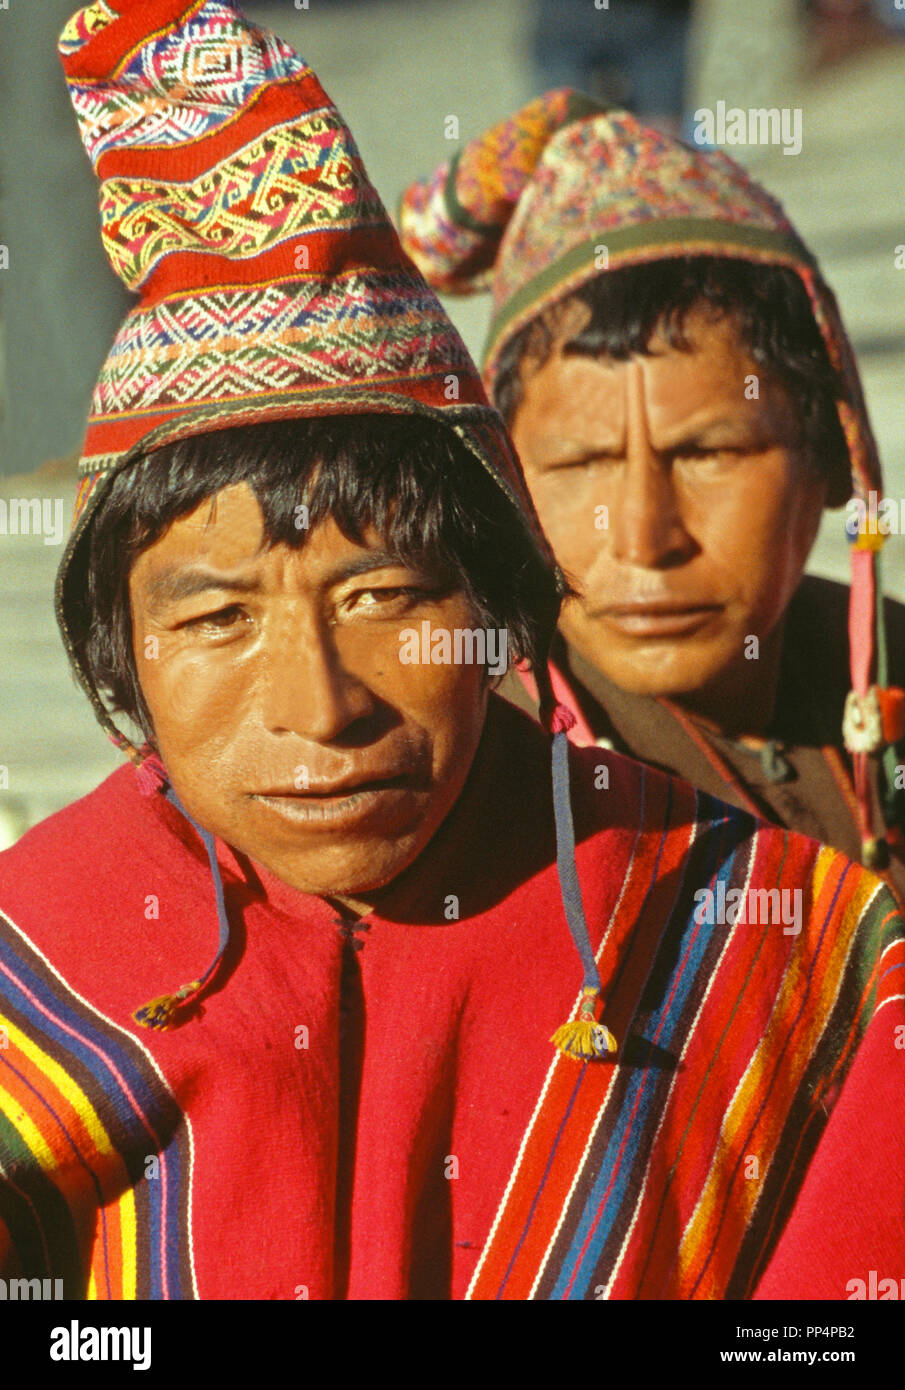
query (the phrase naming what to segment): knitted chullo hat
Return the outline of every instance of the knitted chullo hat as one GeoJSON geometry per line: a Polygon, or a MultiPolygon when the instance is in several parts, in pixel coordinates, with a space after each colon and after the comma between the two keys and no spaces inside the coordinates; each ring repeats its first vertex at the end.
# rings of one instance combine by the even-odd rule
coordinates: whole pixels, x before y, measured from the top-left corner
{"type": "MultiPolygon", "coordinates": [[[[109,736],[141,767],[143,789],[160,789],[193,825],[205,844],[216,889],[220,942],[217,955],[202,977],[136,1011],[139,1023],[166,1028],[179,1005],[195,997],[214,974],[230,932],[213,839],[182,807],[156,754],[135,747],[116,725],[74,649],[68,618],[74,594],[73,559],[115,473],[157,447],[203,432],[265,421],[318,415],[381,412],[429,416],[452,430],[502,487],[517,519],[553,563],[501,418],[488,403],[478,371],[431,289],[403,251],[344,121],[309,66],[285,43],[247,20],[230,0],[100,0],[75,14],[60,39],[59,50],[83,140],[99,179],[102,237],[113,269],[140,298],[121,328],[100,374],[89,418],[73,527],[57,579],[57,613],[73,666],[109,736]]],[[[577,888],[565,752],[569,713],[558,709],[544,681],[544,720],[553,737],[554,799],[567,920],[584,963],[588,999],[600,989],[577,888]]],[[[573,1046],[609,1038],[590,1016],[565,1028],[573,1046]]]]}
{"type": "Polygon", "coordinates": [[[140,298],[118,332],[94,392],[83,452],[73,530],[58,575],[57,607],[67,647],[102,723],[126,753],[135,750],[114,726],[73,651],[67,618],[70,562],[116,470],[160,445],[222,427],[303,416],[376,412],[428,414],[452,429],[502,485],[524,523],[540,536],[520,471],[497,413],[491,409],[467,350],[433,294],[407,257],[363,166],[351,133],[311,69],[282,40],[248,22],[230,0],[101,0],[73,16],[58,45],[84,143],[99,178],[102,240],[115,272],[140,298]]]}
{"type": "MultiPolygon", "coordinates": [[[[599,275],[618,268],[682,256],[722,256],[792,269],[801,279],[832,364],[843,386],[837,409],[850,456],[852,493],[868,507],[870,493],[882,494],[881,470],[853,355],[832,291],[781,207],[742,167],[720,151],[693,148],[642,124],[627,111],[601,109],[567,89],[549,92],[471,142],[431,177],[412,183],[403,196],[399,217],[402,245],[435,288],[456,295],[491,289],[493,306],[482,374],[491,398],[502,351],[525,325],[599,275]]],[[[886,749],[888,773],[896,758],[890,745],[902,735],[901,692],[887,692],[878,553],[884,537],[862,529],[853,540],[850,633],[852,692],[846,707],[844,739],[853,757],[864,861],[880,863],[881,851],[871,826],[867,755],[886,749]]]]}

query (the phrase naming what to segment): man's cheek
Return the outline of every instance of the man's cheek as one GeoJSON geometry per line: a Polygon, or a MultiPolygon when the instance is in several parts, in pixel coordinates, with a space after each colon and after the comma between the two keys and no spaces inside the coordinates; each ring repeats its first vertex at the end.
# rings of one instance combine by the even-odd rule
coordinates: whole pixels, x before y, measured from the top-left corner
{"type": "Polygon", "coordinates": [[[141,677],[142,688],[159,740],[174,749],[190,751],[211,745],[237,716],[242,704],[241,694],[233,682],[224,679],[224,674],[199,661],[186,661],[177,656],[163,656],[153,672],[146,666],[141,677]]]}
{"type": "Polygon", "coordinates": [[[226,652],[194,653],[178,650],[171,652],[162,652],[160,697],[185,718],[200,718],[212,710],[228,710],[240,694],[245,683],[240,662],[226,652]]]}
{"type": "Polygon", "coordinates": [[[546,517],[552,525],[568,525],[578,507],[588,500],[588,475],[583,470],[570,469],[566,470],[552,470],[542,473],[533,473],[528,479],[530,493],[542,520],[546,517]]]}
{"type": "Polygon", "coordinates": [[[457,725],[469,723],[469,713],[477,709],[482,681],[482,667],[452,663],[437,665],[419,665],[402,668],[412,673],[408,687],[398,692],[397,706],[406,712],[414,722],[429,728],[437,744],[442,744],[446,733],[452,741],[457,725]]]}
{"type": "Polygon", "coordinates": [[[573,570],[583,571],[591,564],[604,546],[609,514],[609,508],[591,499],[557,497],[555,503],[543,507],[538,504],[538,513],[543,528],[560,564],[573,570]]]}
{"type": "Polygon", "coordinates": [[[793,511],[794,494],[790,495],[785,475],[767,466],[759,472],[751,471],[746,479],[734,486],[725,484],[708,489],[708,496],[695,499],[697,525],[717,549],[736,543],[749,552],[759,551],[765,540],[775,539],[787,531],[793,511]]]}

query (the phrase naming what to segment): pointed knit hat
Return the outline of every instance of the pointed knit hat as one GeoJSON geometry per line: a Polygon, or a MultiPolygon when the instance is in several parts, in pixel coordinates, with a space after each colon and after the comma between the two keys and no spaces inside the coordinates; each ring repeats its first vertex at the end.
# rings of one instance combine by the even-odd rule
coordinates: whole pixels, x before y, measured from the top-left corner
{"type": "MultiPolygon", "coordinates": [[[[468,352],[426,282],[405,255],[345,123],[311,70],[287,44],[247,20],[230,0],[98,0],[73,16],[58,45],[83,140],[99,179],[102,237],[113,269],[140,298],[115,338],[92,399],[73,526],[57,579],[57,613],[73,666],[110,738],[141,767],[143,791],[161,790],[194,827],[205,845],[216,895],[219,939],[216,955],[200,977],[138,1009],[133,1017],[146,1027],[163,1028],[210,983],[224,956],[230,930],[214,837],[187,814],[152,750],[136,748],[116,725],[75,652],[67,614],[81,596],[74,558],[115,472],[158,447],[207,431],[271,420],[320,415],[383,412],[429,416],[449,427],[503,488],[519,520],[550,564],[554,564],[499,414],[489,404],[468,352]]],[[[542,717],[551,734],[557,852],[565,915],[585,971],[578,1018],[559,1029],[554,1042],[573,1057],[603,1055],[616,1044],[594,1015],[600,982],[588,935],[575,866],[566,735],[572,716],[556,707],[545,671],[541,671],[542,717]]]]}
{"type": "Polygon", "coordinates": [[[94,392],[82,456],[74,522],[57,579],[57,612],[70,658],[103,726],[129,757],[137,751],[115,726],[74,651],[67,614],[79,598],[71,561],[115,472],[153,449],[188,436],[236,425],[314,415],[389,412],[432,416],[454,431],[504,489],[520,519],[549,556],[503,424],[489,404],[468,351],[429,287],[406,255],[365,169],[349,129],[309,66],[281,39],[250,22],[230,0],[99,0],[71,18],[58,46],[82,138],[100,183],[101,234],[111,265],[138,300],[115,337],[94,392]]]}
{"type": "Polygon", "coordinates": [[[430,177],[413,182],[403,196],[398,216],[403,246],[435,289],[456,295],[491,290],[492,309],[483,367],[484,382],[492,398],[502,352],[524,325],[604,272],[672,257],[721,256],[791,269],[799,276],[841,387],[837,408],[851,463],[851,491],[859,506],[846,515],[852,566],[850,645],[852,686],[843,733],[853,760],[865,863],[882,861],[871,819],[866,754],[886,752],[887,776],[896,759],[892,743],[902,736],[902,692],[888,691],[878,551],[885,537],[875,527],[851,527],[852,516],[875,515],[883,481],[854,356],[833,294],[779,202],[758,185],[742,167],[719,150],[694,148],[644,125],[628,111],[601,109],[579,94],[563,88],[543,95],[469,143],[430,177]]]}

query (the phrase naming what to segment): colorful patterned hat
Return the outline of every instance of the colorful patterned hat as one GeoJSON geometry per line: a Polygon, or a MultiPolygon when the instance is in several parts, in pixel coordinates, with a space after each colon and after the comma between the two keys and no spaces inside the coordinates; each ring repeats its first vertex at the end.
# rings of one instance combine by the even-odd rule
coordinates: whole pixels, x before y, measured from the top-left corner
{"type": "MultiPolygon", "coordinates": [[[[399,216],[402,245],[435,288],[456,295],[491,289],[493,307],[484,360],[484,382],[492,398],[501,354],[514,335],[543,311],[604,272],[678,256],[722,256],[792,269],[800,277],[842,388],[837,410],[850,455],[852,492],[866,506],[883,493],[880,465],[853,354],[833,293],[782,208],[741,166],[720,151],[694,148],[643,125],[628,111],[603,110],[567,89],[547,93],[471,142],[431,177],[413,182],[403,196],[399,216]]],[[[853,691],[846,717],[845,740],[853,757],[866,861],[873,857],[866,752],[880,752],[886,740],[866,733],[873,726],[871,680],[882,690],[886,683],[878,552],[883,536],[865,533],[852,538],[851,657],[853,691]]]]}
{"type": "Polygon", "coordinates": [[[160,445],[222,427],[313,415],[383,412],[431,415],[453,430],[503,487],[524,524],[541,537],[521,473],[497,412],[490,407],[471,357],[436,298],[407,257],[362,163],[351,133],[309,66],[281,39],[249,22],[230,0],[100,0],[75,14],[60,39],[59,50],[84,144],[99,178],[102,240],[114,270],[139,299],[116,336],[94,392],[83,452],[74,522],[57,580],[57,611],[69,655],[103,725],[128,756],[139,754],[114,724],[73,650],[66,614],[71,560],[115,471],[160,445]]]}

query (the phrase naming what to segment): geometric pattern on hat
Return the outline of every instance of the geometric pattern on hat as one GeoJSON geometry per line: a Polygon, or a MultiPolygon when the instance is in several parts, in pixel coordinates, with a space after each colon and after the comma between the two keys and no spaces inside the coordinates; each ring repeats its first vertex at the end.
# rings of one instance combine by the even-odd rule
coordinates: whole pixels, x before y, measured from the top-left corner
{"type": "Polygon", "coordinates": [[[648,254],[660,251],[659,229],[664,229],[666,243],[693,247],[743,244],[748,249],[813,265],[813,261],[778,202],[750,178],[738,179],[739,165],[717,150],[703,158],[680,142],[642,124],[628,112],[609,112],[565,126],[550,139],[504,230],[504,249],[497,262],[494,292],[498,315],[526,292],[534,281],[591,270],[599,274],[598,246],[607,246],[609,264],[638,249],[648,254]],[[601,171],[589,190],[589,170],[601,171]],[[539,219],[544,218],[544,236],[537,236],[539,219]]]}
{"type": "Polygon", "coordinates": [[[353,136],[312,70],[285,42],[247,20],[233,0],[101,0],[78,11],[64,30],[58,47],[84,144],[98,176],[103,242],[114,271],[139,298],[115,338],[94,391],[79,471],[84,481],[57,580],[57,611],[69,655],[102,723],[118,737],[74,652],[67,624],[69,575],[73,556],[116,470],[158,446],[201,432],[271,420],[365,412],[427,414],[453,430],[502,487],[540,550],[550,557],[514,452],[466,348],[433,292],[406,254],[364,167],[353,136]]]}
{"type": "Polygon", "coordinates": [[[118,16],[103,0],[98,0],[75,14],[65,25],[58,43],[58,50],[61,55],[67,57],[80,49],[97,33],[118,16]]]}
{"type": "MultiPolygon", "coordinates": [[[[196,4],[197,17],[187,14],[178,29],[163,33],[152,48],[142,43],[109,79],[100,83],[88,73],[81,81],[73,67],[69,93],[78,119],[83,143],[94,166],[108,148],[178,144],[207,135],[230,119],[261,90],[278,81],[298,78],[310,69],[288,44],[238,15],[230,4],[209,2],[196,4]]],[[[64,30],[58,46],[61,57],[71,60],[88,41],[119,17],[103,0],[74,16],[64,30]]]]}
{"type": "Polygon", "coordinates": [[[347,170],[359,156],[348,131],[336,112],[324,111],[273,128],[196,179],[183,184],[133,178],[108,178],[101,186],[100,203],[103,244],[114,269],[127,286],[136,292],[163,257],[175,250],[208,252],[215,246],[219,253],[238,259],[251,258],[301,232],[311,233],[382,225],[386,216],[377,192],[348,181],[347,170]]]}
{"type": "MultiPolygon", "coordinates": [[[[232,0],[103,0],[73,16],[60,41],[61,58],[82,135],[99,180],[103,243],[115,272],[140,298],[118,333],[95,390],[81,464],[81,473],[113,468],[139,452],[142,441],[166,425],[169,439],[181,410],[187,432],[253,421],[256,403],[262,419],[298,415],[355,409],[355,390],[367,389],[372,410],[385,389],[385,408],[398,414],[406,394],[458,425],[467,411],[492,414],[476,368],[434,294],[403,252],[350,131],[311,69],[287,44],[247,20],[232,0]]],[[[523,493],[510,446],[500,425],[488,467],[523,493]]],[[[534,522],[526,493],[522,510],[534,522]]]]}
{"type": "MultiPolygon", "coordinates": [[[[464,345],[446,318],[437,316],[435,296],[426,288],[419,299],[403,275],[352,272],[329,280],[295,280],[232,288],[168,300],[128,315],[108,355],[94,394],[91,413],[111,423],[118,413],[128,416],[139,403],[162,421],[166,414],[200,403],[242,399],[246,406],[278,398],[281,392],[366,384],[375,388],[404,372],[410,388],[415,387],[419,362],[430,380],[439,354],[448,372],[465,372],[471,367],[464,345]]],[[[119,456],[83,459],[82,472],[104,469],[119,456]]]]}
{"type": "Polygon", "coordinates": [[[552,135],[563,125],[600,109],[579,94],[562,88],[537,99],[461,149],[429,179],[417,181],[407,189],[400,208],[399,221],[404,246],[437,290],[458,294],[474,293],[491,287],[498,241],[508,223],[512,210],[552,135]]]}

